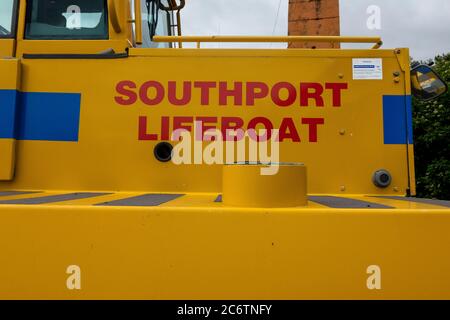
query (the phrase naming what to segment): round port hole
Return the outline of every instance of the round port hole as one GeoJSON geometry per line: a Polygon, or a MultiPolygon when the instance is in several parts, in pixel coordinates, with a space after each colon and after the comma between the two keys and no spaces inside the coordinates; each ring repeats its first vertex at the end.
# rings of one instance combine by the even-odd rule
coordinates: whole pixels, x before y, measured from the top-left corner
{"type": "Polygon", "coordinates": [[[168,162],[172,159],[172,155],[173,147],[170,143],[165,142],[161,142],[156,145],[154,149],[154,155],[157,160],[161,162],[168,162]]]}

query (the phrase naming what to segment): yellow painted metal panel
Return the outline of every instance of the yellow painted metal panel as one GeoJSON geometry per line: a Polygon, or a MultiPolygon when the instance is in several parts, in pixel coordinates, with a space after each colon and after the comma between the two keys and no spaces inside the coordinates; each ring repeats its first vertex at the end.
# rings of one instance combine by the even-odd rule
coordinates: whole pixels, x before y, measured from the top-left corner
{"type": "Polygon", "coordinates": [[[15,44],[15,39],[0,39],[0,58],[8,57],[12,57],[14,56],[15,44]]]}
{"type": "MultiPolygon", "coordinates": [[[[128,58],[114,60],[96,59],[42,59],[0,60],[0,90],[20,90],[35,97],[34,105],[22,103],[18,116],[29,121],[43,116],[48,126],[56,122],[54,113],[66,108],[65,100],[51,99],[41,102],[38,98],[71,94],[80,97],[80,114],[76,138],[63,140],[24,135],[18,143],[13,139],[0,139],[0,177],[12,178],[15,164],[17,169],[14,181],[0,181],[0,191],[33,190],[37,193],[0,195],[0,299],[405,299],[450,299],[449,210],[444,204],[427,204],[373,196],[415,194],[413,150],[411,141],[401,144],[386,144],[383,96],[410,96],[409,53],[407,49],[377,50],[381,44],[379,37],[323,37],[314,41],[375,43],[376,50],[286,50],[144,49],[132,48],[132,26],[128,1],[108,0],[109,9],[116,8],[117,20],[109,19],[109,41],[24,41],[25,1],[20,2],[17,40],[0,40],[0,55],[13,55],[16,42],[18,58],[25,53],[51,54],[94,54],[107,49],[130,53],[128,58]],[[152,153],[155,145],[169,136],[177,120],[190,127],[195,117],[214,118],[213,126],[220,127],[224,118],[238,118],[247,126],[255,119],[266,118],[276,129],[290,123],[289,138],[281,142],[281,162],[301,162],[308,166],[308,193],[343,200],[361,206],[372,203],[383,209],[333,209],[310,199],[304,207],[278,209],[231,208],[216,199],[222,192],[222,165],[178,165],[158,162],[152,153]],[[98,205],[154,193],[177,193],[180,197],[153,207],[98,205]],[[383,77],[379,80],[356,80],[353,75],[355,59],[382,59],[383,77]],[[379,189],[371,182],[372,174],[379,169],[388,169],[394,178],[388,189],[379,189]],[[374,265],[381,267],[382,290],[369,290],[367,286],[367,268],[374,265]],[[67,285],[67,268],[72,265],[81,267],[81,290],[68,290],[67,285]],[[79,200],[74,197],[45,198],[53,203],[38,202],[38,198],[75,193],[99,193],[79,200]],[[250,83],[269,87],[266,95],[253,91],[253,103],[249,103],[250,83]],[[191,84],[192,93],[188,102],[178,103],[185,83],[191,84]],[[324,120],[315,131],[302,121],[306,118],[324,120]],[[214,84],[208,95],[194,85],[206,81],[214,84]],[[292,105],[284,105],[289,87],[296,93],[292,105]],[[165,90],[161,101],[154,103],[157,84],[165,90]],[[233,103],[228,90],[243,85],[233,103]],[[302,102],[311,89],[324,91],[302,102]],[[327,85],[345,85],[338,93],[327,85]],[[273,88],[281,84],[281,88],[273,100],[273,88]],[[315,84],[302,92],[302,84],[315,84]],[[9,199],[22,204],[10,205],[9,199]],[[298,139],[291,134],[297,129],[298,139]]],[[[199,42],[221,41],[282,42],[312,40],[306,37],[187,37],[180,40],[199,42]]],[[[243,176],[233,180],[236,185],[242,182],[243,176]]],[[[172,38],[159,38],[163,41],[179,41],[172,38]]],[[[59,130],[69,123],[60,122],[59,130]]],[[[201,143],[200,152],[208,144],[201,143]]]]}
{"type": "Polygon", "coordinates": [[[450,260],[448,256],[450,217],[445,210],[426,211],[390,210],[357,210],[353,211],[322,209],[299,212],[292,210],[245,210],[220,208],[216,209],[154,208],[137,209],[127,208],[96,208],[36,206],[2,206],[0,233],[1,256],[0,295],[3,299],[260,299],[449,299],[449,276],[450,260]],[[366,284],[368,276],[366,270],[369,265],[377,265],[381,268],[382,290],[369,290],[366,284]],[[81,290],[68,290],[66,269],[70,264],[81,267],[81,290]]]}
{"type": "Polygon", "coordinates": [[[16,141],[13,139],[0,139],[0,181],[10,180],[14,177],[15,157],[15,149],[16,141]]]}
{"type": "Polygon", "coordinates": [[[0,90],[17,90],[20,86],[21,79],[20,72],[20,61],[16,59],[10,58],[4,58],[0,60],[1,75],[0,80],[0,90]]]}
{"type": "Polygon", "coordinates": [[[12,180],[14,176],[16,159],[16,142],[14,133],[17,123],[16,116],[17,100],[16,93],[19,89],[21,76],[20,71],[21,69],[19,60],[10,58],[8,59],[0,59],[0,93],[2,97],[2,101],[0,101],[0,116],[3,117],[1,124],[7,128],[0,128],[2,135],[0,135],[0,181],[5,181],[12,180]]]}
{"type": "Polygon", "coordinates": [[[110,190],[164,192],[221,192],[221,165],[197,165],[177,166],[171,163],[160,163],[153,157],[153,149],[158,141],[139,140],[139,117],[147,118],[146,134],[157,134],[160,141],[162,117],[168,117],[172,124],[174,117],[217,117],[218,125],[223,117],[239,117],[247,124],[256,117],[267,117],[277,129],[285,118],[290,118],[296,124],[302,142],[294,142],[288,139],[281,143],[281,161],[305,163],[309,169],[309,189],[311,193],[374,194],[406,194],[409,186],[406,145],[386,145],[383,141],[383,95],[405,95],[405,77],[401,74],[399,83],[394,81],[393,72],[402,70],[393,50],[320,50],[316,51],[298,50],[159,50],[133,49],[130,58],[115,60],[23,60],[25,71],[22,89],[27,92],[81,93],[81,111],[78,142],[24,141],[19,142],[20,158],[18,162],[20,172],[14,182],[0,185],[2,189],[24,189],[36,188],[46,190],[110,190]],[[139,96],[142,85],[148,81],[157,81],[167,89],[168,81],[175,81],[180,89],[184,81],[192,82],[199,81],[225,82],[230,87],[236,82],[262,82],[272,87],[279,82],[288,82],[297,88],[301,83],[312,82],[323,86],[327,83],[346,83],[349,90],[342,90],[342,107],[333,107],[332,90],[325,90],[323,94],[325,107],[315,107],[312,99],[308,108],[300,106],[298,100],[291,107],[278,107],[268,98],[256,100],[254,106],[219,106],[217,90],[211,92],[209,106],[201,106],[200,90],[193,90],[191,102],[185,106],[175,106],[167,101],[167,95],[158,106],[147,106],[139,96]],[[354,58],[379,57],[383,60],[384,80],[358,81],[352,79],[352,59],[354,58]],[[393,176],[393,187],[383,190],[376,188],[371,181],[372,173],[381,168],[389,170],[393,176]],[[117,98],[126,98],[116,88],[123,81],[131,81],[137,87],[130,90],[139,97],[132,105],[119,105],[117,98]],[[326,124],[319,127],[317,143],[310,141],[308,126],[302,123],[302,118],[323,118],[326,124]]]}

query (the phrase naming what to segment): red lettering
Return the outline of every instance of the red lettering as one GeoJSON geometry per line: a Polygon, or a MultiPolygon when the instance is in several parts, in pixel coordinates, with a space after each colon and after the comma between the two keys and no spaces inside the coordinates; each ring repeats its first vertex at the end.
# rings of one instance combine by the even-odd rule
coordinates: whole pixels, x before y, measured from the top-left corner
{"type": "Polygon", "coordinates": [[[264,117],[257,117],[250,120],[250,121],[248,125],[248,133],[249,137],[258,142],[270,140],[272,135],[273,126],[272,122],[268,119],[264,117]],[[256,132],[261,130],[256,130],[256,127],[260,124],[261,124],[266,128],[262,129],[265,130],[265,133],[261,135],[256,134],[258,133],[256,132]]]}
{"type": "Polygon", "coordinates": [[[172,105],[179,106],[187,105],[191,100],[192,94],[192,86],[191,82],[186,82],[188,81],[183,82],[183,91],[182,98],[178,99],[177,96],[177,82],[173,81],[169,81],[168,84],[168,100],[172,105]]]}
{"type": "Polygon", "coordinates": [[[276,84],[272,87],[271,93],[271,97],[273,102],[278,106],[284,107],[289,106],[293,104],[297,98],[297,93],[295,87],[291,84],[287,82],[280,82],[276,84]],[[282,90],[287,90],[288,92],[288,96],[287,98],[283,100],[280,96],[280,91],[282,90]]]}
{"type": "Polygon", "coordinates": [[[246,86],[246,105],[251,106],[255,105],[255,99],[261,99],[266,98],[269,92],[269,89],[267,84],[260,82],[248,82],[246,86]]]}
{"type": "Polygon", "coordinates": [[[143,84],[140,89],[139,94],[141,100],[144,104],[149,105],[157,105],[161,103],[163,101],[165,94],[164,88],[162,84],[156,81],[148,81],[143,84]],[[154,98],[150,98],[148,92],[152,87],[155,91],[156,94],[155,94],[154,98]]]}
{"type": "Polygon", "coordinates": [[[173,120],[173,129],[174,131],[179,130],[183,130],[191,132],[192,130],[193,117],[183,117],[179,116],[181,117],[174,117],[173,120]]]}
{"type": "Polygon", "coordinates": [[[169,134],[169,124],[170,118],[168,117],[162,117],[161,120],[161,140],[165,141],[169,141],[171,138],[169,134]]]}
{"type": "Polygon", "coordinates": [[[205,106],[210,104],[210,89],[216,88],[216,83],[214,82],[205,82],[202,81],[198,82],[194,82],[194,86],[195,88],[199,88],[201,91],[201,105],[205,106]]]}
{"type": "Polygon", "coordinates": [[[151,134],[147,133],[147,117],[143,116],[140,116],[139,119],[139,126],[138,135],[139,133],[138,139],[142,141],[154,141],[158,140],[158,135],[156,134],[151,134]]]}
{"type": "Polygon", "coordinates": [[[301,140],[295,124],[292,118],[284,118],[280,126],[279,133],[279,141],[282,142],[287,139],[291,139],[294,142],[301,142],[301,140]]]}
{"type": "Polygon", "coordinates": [[[228,89],[228,85],[227,82],[220,82],[219,85],[219,105],[223,106],[228,105],[228,97],[230,97],[234,98],[234,105],[237,106],[241,106],[242,104],[243,88],[242,82],[235,82],[234,85],[234,89],[228,89]]]}
{"type": "Polygon", "coordinates": [[[221,125],[223,140],[226,141],[237,141],[242,139],[242,135],[241,137],[237,136],[238,132],[238,131],[242,131],[242,130],[244,123],[243,119],[238,117],[223,117],[221,121],[221,125]]]}
{"type": "Polygon", "coordinates": [[[309,142],[310,142],[314,143],[318,141],[318,125],[324,125],[325,121],[323,118],[303,118],[302,120],[302,124],[310,126],[309,127],[309,142]]]}
{"type": "Polygon", "coordinates": [[[348,84],[346,83],[326,83],[324,87],[328,90],[332,90],[332,93],[333,107],[341,107],[342,103],[341,105],[342,90],[347,90],[348,88],[348,84]]]}
{"type": "Polygon", "coordinates": [[[135,83],[131,81],[120,81],[116,86],[116,92],[123,96],[116,96],[115,99],[116,103],[120,104],[121,105],[131,105],[137,102],[137,94],[133,91],[127,89],[135,89],[137,88],[136,83],[135,83]]]}
{"type": "Polygon", "coordinates": [[[196,120],[196,124],[200,122],[200,127],[201,131],[196,125],[196,131],[200,131],[201,132],[196,132],[196,137],[197,141],[211,141],[215,140],[215,139],[214,135],[206,135],[205,137],[205,132],[206,134],[208,130],[214,130],[213,134],[215,134],[215,130],[217,125],[218,118],[216,117],[197,117],[196,120]],[[214,126],[208,125],[206,124],[214,124],[214,126]]]}
{"type": "Polygon", "coordinates": [[[300,86],[300,94],[301,96],[300,101],[300,105],[303,107],[307,107],[309,104],[309,99],[314,99],[317,107],[323,107],[324,105],[324,101],[322,97],[323,91],[324,91],[323,86],[318,83],[301,83],[300,86]],[[312,92],[309,90],[313,90],[312,92]]]}

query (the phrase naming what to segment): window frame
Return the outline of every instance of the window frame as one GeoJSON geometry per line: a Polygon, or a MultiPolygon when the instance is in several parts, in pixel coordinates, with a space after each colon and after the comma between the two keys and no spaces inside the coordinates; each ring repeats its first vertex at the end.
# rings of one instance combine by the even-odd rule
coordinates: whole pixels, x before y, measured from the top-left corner
{"type": "Polygon", "coordinates": [[[18,20],[17,22],[18,16],[18,4],[19,0],[13,0],[12,14],[11,21],[11,29],[10,34],[6,35],[0,35],[0,39],[15,39],[17,34],[17,28],[18,20]]]}
{"type": "Polygon", "coordinates": [[[105,34],[99,35],[87,35],[69,36],[71,35],[63,36],[58,35],[40,36],[31,36],[28,34],[29,30],[29,26],[31,19],[30,19],[32,12],[32,2],[37,0],[26,1],[26,9],[24,33],[24,39],[32,41],[46,40],[69,41],[76,41],[85,40],[89,41],[96,40],[110,40],[109,28],[110,30],[109,21],[109,11],[108,0],[102,0],[104,4],[104,9],[105,9],[104,13],[105,17],[104,19],[105,29],[105,34]]]}

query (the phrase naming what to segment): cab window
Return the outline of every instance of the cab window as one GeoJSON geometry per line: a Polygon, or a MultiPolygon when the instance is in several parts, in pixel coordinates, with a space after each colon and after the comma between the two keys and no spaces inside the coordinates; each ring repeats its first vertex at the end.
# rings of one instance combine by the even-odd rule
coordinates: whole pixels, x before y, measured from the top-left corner
{"type": "Polygon", "coordinates": [[[56,39],[68,40],[87,39],[108,39],[108,27],[107,0],[33,0],[27,2],[27,12],[25,36],[26,39],[45,39],[49,40],[56,39]]]}
{"type": "Polygon", "coordinates": [[[0,38],[13,38],[15,35],[16,1],[17,0],[1,0],[0,3],[0,38]]]}

